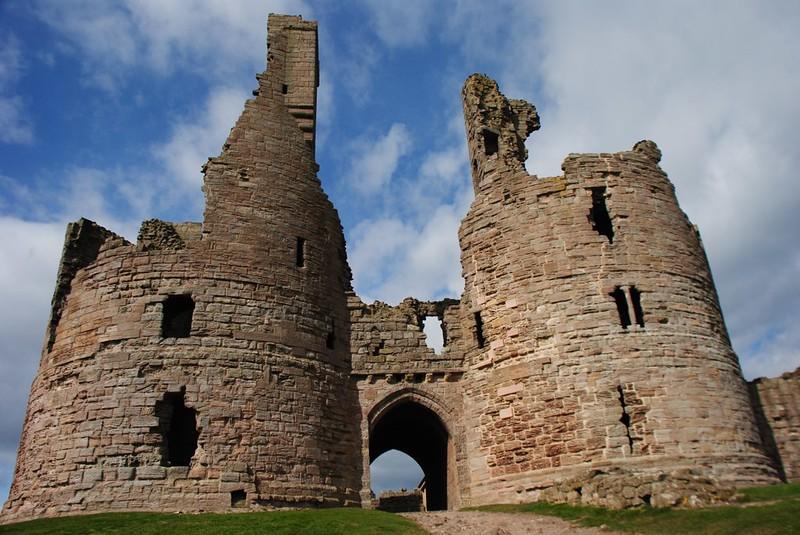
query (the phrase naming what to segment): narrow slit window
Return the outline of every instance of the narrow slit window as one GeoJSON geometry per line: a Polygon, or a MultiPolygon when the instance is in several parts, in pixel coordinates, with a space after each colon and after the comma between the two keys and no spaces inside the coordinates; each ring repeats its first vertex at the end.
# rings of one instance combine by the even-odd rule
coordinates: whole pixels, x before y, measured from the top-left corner
{"type": "Polygon", "coordinates": [[[190,295],[170,295],[163,304],[163,312],[161,329],[163,338],[171,337],[181,338],[190,336],[193,314],[195,303],[190,295]]]}
{"type": "Polygon", "coordinates": [[[491,156],[499,151],[499,135],[491,130],[485,129],[484,128],[483,133],[484,148],[486,156],[491,156]]]}
{"type": "Polygon", "coordinates": [[[593,230],[597,231],[601,235],[606,236],[610,243],[613,243],[613,239],[614,235],[613,226],[605,201],[606,195],[606,187],[596,187],[590,189],[592,197],[592,207],[587,217],[592,226],[593,230]]]}
{"type": "Polygon", "coordinates": [[[629,413],[628,415],[627,406],[624,393],[622,386],[618,386],[617,389],[619,396],[619,400],[622,410],[622,414],[619,421],[625,426],[626,435],[631,453],[633,452],[633,448],[634,442],[631,433],[631,419],[629,413]]]}
{"type": "Polygon", "coordinates": [[[286,84],[282,84],[282,89],[281,87],[282,93],[282,94],[286,95],[288,92],[288,85],[286,84]]]}
{"type": "Polygon", "coordinates": [[[330,330],[326,338],[326,347],[329,349],[335,349],[335,323],[331,319],[330,330]]]}
{"type": "Polygon", "coordinates": [[[639,290],[633,286],[629,287],[629,292],[633,309],[635,321],[642,329],[645,325],[643,314],[643,310],[641,304],[641,294],[639,290]]]}
{"type": "Polygon", "coordinates": [[[619,317],[620,323],[623,329],[627,329],[631,324],[630,314],[628,308],[628,306],[625,294],[622,288],[618,286],[610,295],[615,301],[619,317]]]}
{"type": "Polygon", "coordinates": [[[385,345],[384,341],[381,337],[380,332],[378,328],[373,326],[370,332],[370,352],[372,356],[378,356],[385,345]]]}
{"type": "Polygon", "coordinates": [[[296,267],[305,267],[306,257],[306,240],[301,237],[297,237],[296,242],[296,267]]]}
{"type": "Polygon", "coordinates": [[[477,343],[479,348],[483,348],[485,345],[485,339],[483,329],[483,323],[480,311],[474,313],[475,329],[475,334],[477,343]]]}
{"type": "Polygon", "coordinates": [[[177,393],[166,393],[161,401],[156,402],[155,414],[159,421],[159,431],[162,437],[161,452],[161,466],[189,466],[192,457],[196,451],[199,433],[196,427],[196,410],[186,407],[184,399],[184,392],[177,393]]]}

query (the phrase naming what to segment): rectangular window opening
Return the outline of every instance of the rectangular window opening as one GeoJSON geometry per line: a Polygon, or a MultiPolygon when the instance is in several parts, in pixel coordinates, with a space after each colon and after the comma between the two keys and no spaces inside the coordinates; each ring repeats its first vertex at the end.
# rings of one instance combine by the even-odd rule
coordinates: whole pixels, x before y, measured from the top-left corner
{"type": "Polygon", "coordinates": [[[475,330],[475,334],[477,343],[479,348],[483,348],[485,345],[485,339],[483,329],[483,323],[480,311],[474,312],[475,330]]]}
{"type": "Polygon", "coordinates": [[[306,255],[306,250],[305,252],[306,244],[306,240],[301,237],[297,237],[296,244],[296,267],[305,267],[306,255]]]}
{"type": "Polygon", "coordinates": [[[246,490],[240,489],[238,490],[234,490],[230,492],[231,500],[231,508],[241,508],[246,507],[246,499],[247,495],[246,490]]]}
{"type": "Polygon", "coordinates": [[[627,329],[631,324],[630,313],[629,313],[627,301],[624,292],[621,287],[617,286],[614,291],[610,293],[616,304],[617,309],[621,326],[623,329],[627,329]]]}
{"type": "Polygon", "coordinates": [[[645,325],[643,314],[643,310],[641,304],[641,292],[632,285],[629,289],[635,320],[638,325],[643,328],[645,325]]]}
{"type": "Polygon", "coordinates": [[[170,337],[181,338],[190,336],[192,319],[195,303],[190,295],[169,295],[163,305],[163,312],[161,330],[162,337],[166,338],[170,337]]]}
{"type": "Polygon", "coordinates": [[[445,343],[444,326],[443,322],[436,316],[426,316],[423,321],[423,331],[425,334],[425,342],[428,347],[433,350],[436,355],[441,355],[445,343]]]}
{"type": "Polygon", "coordinates": [[[485,129],[482,131],[484,144],[484,148],[486,156],[491,156],[499,151],[499,135],[491,130],[485,129]]]}
{"type": "Polygon", "coordinates": [[[596,187],[590,189],[592,197],[592,207],[587,217],[592,226],[593,230],[597,231],[601,235],[606,236],[610,243],[613,243],[614,232],[612,222],[605,202],[606,192],[606,187],[596,187]]]}
{"type": "Polygon", "coordinates": [[[282,93],[282,94],[286,95],[288,92],[288,85],[286,84],[282,84],[282,89],[281,87],[282,93]]]}

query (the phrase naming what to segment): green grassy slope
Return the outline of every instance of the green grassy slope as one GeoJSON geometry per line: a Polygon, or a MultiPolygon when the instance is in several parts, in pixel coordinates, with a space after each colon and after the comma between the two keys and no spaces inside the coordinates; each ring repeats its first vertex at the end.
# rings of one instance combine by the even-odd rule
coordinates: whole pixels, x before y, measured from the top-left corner
{"type": "Polygon", "coordinates": [[[712,507],[701,509],[667,509],[645,508],[630,510],[610,510],[593,507],[580,507],[557,504],[537,503],[513,505],[492,505],[476,508],[483,511],[522,512],[557,516],[584,526],[604,526],[612,530],[637,533],[668,534],[703,534],[714,535],[745,534],[770,535],[800,533],[800,484],[789,484],[754,488],[742,490],[741,506],[712,507]]]}
{"type": "Polygon", "coordinates": [[[48,535],[52,534],[67,535],[210,535],[225,534],[250,535],[425,535],[424,531],[411,522],[399,516],[383,512],[348,508],[338,509],[264,512],[260,513],[206,514],[114,513],[45,519],[0,526],[0,534],[48,535]]]}

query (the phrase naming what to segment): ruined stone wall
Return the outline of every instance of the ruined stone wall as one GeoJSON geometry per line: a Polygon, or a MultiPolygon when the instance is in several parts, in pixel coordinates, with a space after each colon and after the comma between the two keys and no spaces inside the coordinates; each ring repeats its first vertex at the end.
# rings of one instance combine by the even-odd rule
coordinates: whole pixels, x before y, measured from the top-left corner
{"type": "Polygon", "coordinates": [[[640,142],[630,151],[611,154],[572,154],[563,163],[564,176],[541,179],[526,174],[524,139],[539,126],[535,108],[522,101],[507,101],[490,78],[473,74],[464,85],[464,109],[476,197],[459,231],[466,291],[462,299],[463,321],[471,323],[475,337],[466,358],[464,407],[473,504],[530,499],[547,486],[581,468],[604,464],[669,470],[682,466],[699,466],[707,474],[742,485],[777,481],[762,452],[739,363],[729,344],[707,261],[697,232],[679,208],[670,182],[658,165],[660,153],[653,142],[640,142]]]}
{"type": "Polygon", "coordinates": [[[314,105],[309,95],[316,89],[316,24],[293,17],[271,17],[269,66],[218,156],[205,165],[206,214],[201,234],[197,225],[147,221],[135,246],[85,221],[78,230],[92,239],[68,238],[66,250],[85,249],[85,254],[65,254],[64,275],[55,299],[61,308],[51,328],[53,334],[32,387],[13,485],[2,520],[88,511],[145,509],[194,511],[227,509],[233,506],[344,505],[360,503],[361,464],[357,393],[351,381],[347,297],[351,282],[338,215],[320,187],[313,149],[313,131],[285,101],[301,94],[304,105],[314,105]],[[187,414],[194,414],[197,443],[190,460],[175,464],[167,454],[171,438],[166,435],[171,417],[164,408],[168,400],[181,398],[187,414]],[[171,296],[189,296],[194,305],[188,336],[167,336],[164,323],[171,296]]]}
{"type": "Polygon", "coordinates": [[[392,447],[412,455],[426,471],[425,500],[430,509],[550,497],[560,501],[614,505],[683,503],[682,489],[777,482],[776,466],[763,451],[762,440],[790,479],[798,478],[798,372],[751,385],[760,435],[748,391],[730,344],[699,235],[680,209],[654,143],[642,140],[630,150],[611,154],[571,154],[563,163],[563,176],[539,179],[525,171],[525,138],[540,126],[536,109],[524,100],[506,100],[492,80],[478,74],[468,78],[463,94],[475,199],[459,230],[465,290],[461,300],[364,304],[352,291],[340,218],[320,186],[314,154],[318,73],[316,24],[296,17],[270,16],[268,67],[219,154],[203,166],[206,207],[203,224],[145,220],[135,245],[85,219],[69,225],[39,371],[31,390],[14,479],[1,521],[50,515],[109,510],[220,510],[287,506],[371,504],[369,463],[392,447]],[[446,347],[438,354],[428,347],[421,323],[427,315],[441,319],[446,347]]]}
{"type": "MultiPolygon", "coordinates": [[[[462,387],[464,335],[460,322],[460,307],[458,301],[421,302],[413,299],[406,299],[395,307],[378,302],[366,306],[356,295],[351,295],[349,302],[351,323],[351,350],[353,357],[352,377],[356,383],[359,395],[363,466],[368,467],[373,459],[383,453],[383,449],[371,452],[370,443],[375,428],[383,416],[404,403],[413,403],[424,407],[436,415],[448,432],[447,470],[448,474],[447,491],[449,508],[459,508],[463,494],[468,494],[469,468],[464,447],[464,431],[461,408],[463,396],[462,387]],[[423,330],[423,319],[429,316],[438,317],[442,322],[445,346],[438,356],[426,343],[426,336],[423,330]]],[[[412,445],[413,451],[398,444],[391,445],[414,457],[418,451],[437,446],[429,437],[420,436],[420,443],[412,445]]],[[[363,476],[362,500],[366,504],[370,503],[370,472],[365,470],[363,476]]],[[[398,430],[409,435],[419,434],[420,428],[398,430]]],[[[417,462],[423,465],[425,461],[417,457],[417,462]]]]}
{"type": "Polygon", "coordinates": [[[776,378],[759,378],[749,383],[754,410],[764,445],[785,480],[792,482],[800,482],[800,368],[776,378]]]}

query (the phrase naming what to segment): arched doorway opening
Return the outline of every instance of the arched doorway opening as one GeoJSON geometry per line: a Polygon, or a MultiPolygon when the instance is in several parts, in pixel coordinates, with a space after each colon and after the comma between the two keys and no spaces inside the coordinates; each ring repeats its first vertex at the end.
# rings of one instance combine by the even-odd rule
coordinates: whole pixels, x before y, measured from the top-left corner
{"type": "Polygon", "coordinates": [[[448,477],[448,449],[449,433],[439,416],[430,409],[411,399],[401,399],[376,417],[370,426],[369,447],[370,463],[389,450],[395,449],[408,455],[419,465],[425,476],[425,487],[426,506],[429,511],[447,509],[448,503],[447,487],[448,477]]]}

